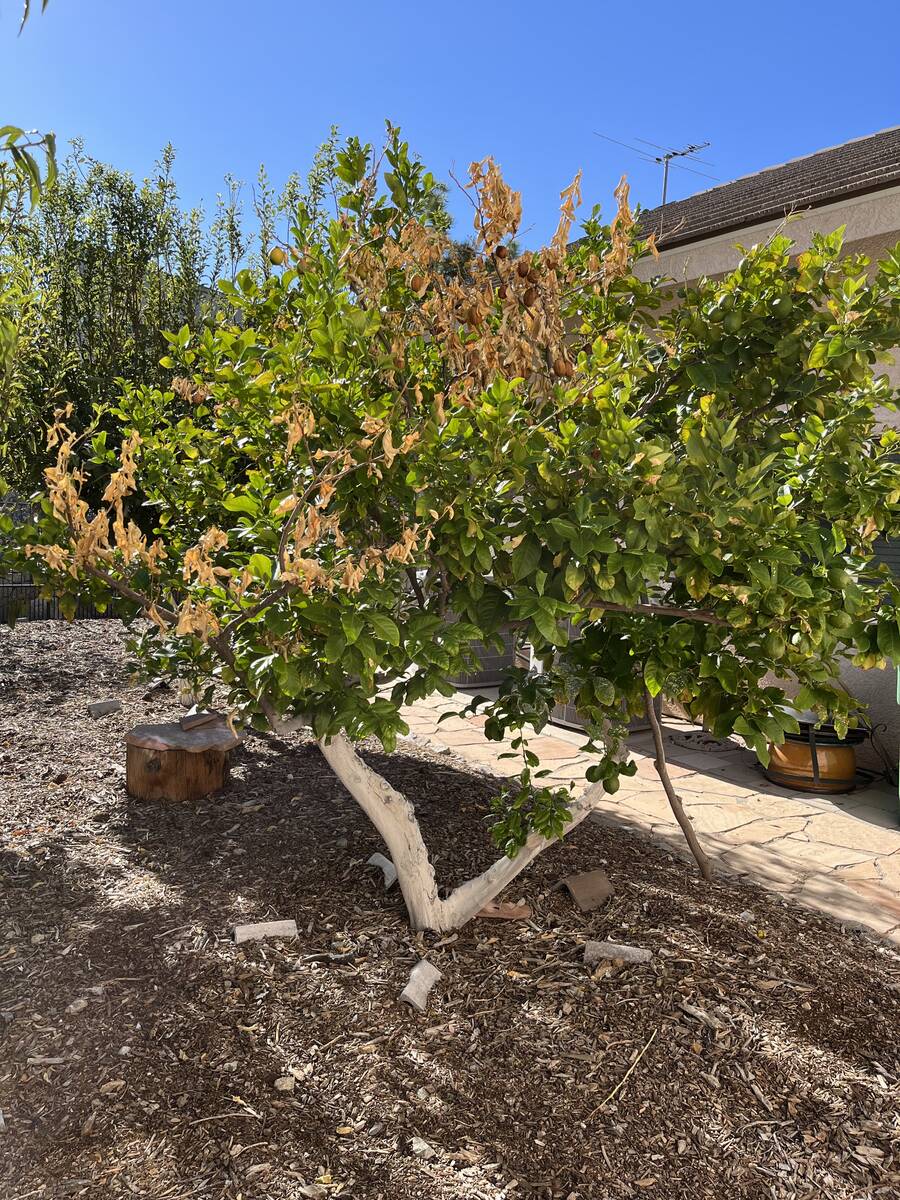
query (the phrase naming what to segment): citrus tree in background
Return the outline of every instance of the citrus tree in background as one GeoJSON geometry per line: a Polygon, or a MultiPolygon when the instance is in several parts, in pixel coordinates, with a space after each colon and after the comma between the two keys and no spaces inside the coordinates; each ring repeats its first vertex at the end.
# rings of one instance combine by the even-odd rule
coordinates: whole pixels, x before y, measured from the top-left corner
{"type": "Polygon", "coordinates": [[[639,239],[623,182],[611,227],[594,212],[570,247],[579,180],[563,192],[559,228],[549,247],[516,257],[507,250],[520,225],[521,203],[490,159],[472,165],[467,185],[477,246],[464,271],[447,270],[448,236],[433,218],[435,182],[392,129],[380,155],[352,138],[335,157],[332,219],[314,224],[301,203],[291,241],[270,250],[274,271],[264,281],[245,271],[221,285],[236,314],[194,337],[186,327],[168,337],[172,388],[128,386],[109,404],[123,432],[120,446],[61,410],[49,437],[58,457],[47,473],[41,521],[16,532],[23,563],[70,607],[85,592],[148,618],[135,643],[147,672],[177,675],[203,693],[224,688],[235,721],[281,730],[308,724],[328,761],[387,842],[414,926],[441,930],[461,925],[549,844],[577,825],[625,772],[624,735],[629,715],[646,711],[657,735],[659,772],[703,871],[709,866],[667,777],[652,698],[664,690],[717,735],[740,734],[763,758],[795,726],[781,688],[761,682],[773,673],[800,688],[796,702],[846,727],[853,703],[835,681],[842,658],[869,668],[900,660],[897,585],[871,555],[874,537],[898,531],[897,434],[877,431],[875,408],[893,403],[877,358],[900,341],[900,250],[892,252],[869,279],[864,258],[842,256],[839,232],[794,259],[785,237],[752,248],[729,276],[697,285],[660,316],[666,286],[634,278],[633,259],[654,248],[639,239]],[[453,694],[447,678],[471,665],[472,648],[511,627],[533,647],[541,672],[510,671],[498,698],[482,705],[488,739],[513,733],[523,772],[496,803],[494,837],[503,856],[488,871],[441,898],[413,806],[362,760],[353,745],[371,735],[390,749],[406,730],[400,708],[432,693],[453,694]],[[594,758],[579,796],[543,786],[527,737],[559,699],[578,706],[594,758]],[[82,497],[89,484],[103,499],[94,512],[82,497]]]}

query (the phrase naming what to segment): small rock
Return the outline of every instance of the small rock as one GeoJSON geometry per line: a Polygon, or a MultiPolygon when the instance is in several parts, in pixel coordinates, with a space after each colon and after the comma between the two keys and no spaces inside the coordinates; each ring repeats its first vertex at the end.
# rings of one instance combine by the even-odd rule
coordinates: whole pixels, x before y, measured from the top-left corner
{"type": "Polygon", "coordinates": [[[275,1078],[274,1085],[275,1090],[282,1092],[293,1092],[295,1087],[296,1080],[291,1074],[275,1078]]]}
{"type": "Polygon", "coordinates": [[[5,1133],[7,1129],[6,1123],[2,1109],[0,1109],[0,1134],[5,1133]]]}
{"type": "Polygon", "coordinates": [[[426,959],[422,959],[412,969],[407,984],[400,995],[400,1000],[406,1002],[420,1012],[424,1012],[427,1007],[428,994],[436,982],[442,977],[442,973],[426,959]]]}
{"type": "Polygon", "coordinates": [[[105,715],[119,711],[123,708],[120,700],[110,699],[109,700],[99,701],[91,703],[87,706],[89,715],[95,719],[105,715]]]}
{"type": "Polygon", "coordinates": [[[73,1015],[77,1014],[85,1010],[88,1006],[88,1001],[83,998],[78,998],[69,1004],[66,1009],[66,1013],[73,1015]]]}
{"type": "Polygon", "coordinates": [[[739,921],[744,924],[748,924],[754,921],[755,917],[753,911],[748,909],[741,912],[738,916],[739,921]]]}
{"type": "Polygon", "coordinates": [[[268,937],[279,937],[286,938],[297,937],[298,932],[296,922],[292,920],[282,920],[243,925],[234,927],[233,936],[235,943],[264,939],[268,937]]]}
{"type": "Polygon", "coordinates": [[[651,950],[607,941],[586,941],[584,948],[584,962],[589,965],[605,960],[619,961],[630,964],[642,964],[650,961],[653,956],[651,950]]]}
{"type": "Polygon", "coordinates": [[[397,880],[397,872],[392,861],[380,853],[374,853],[367,861],[367,865],[380,868],[383,874],[384,889],[389,890],[397,880]]]}
{"type": "Polygon", "coordinates": [[[437,1152],[426,1140],[414,1135],[411,1139],[411,1147],[412,1151],[416,1156],[427,1159],[434,1158],[437,1152]]]}

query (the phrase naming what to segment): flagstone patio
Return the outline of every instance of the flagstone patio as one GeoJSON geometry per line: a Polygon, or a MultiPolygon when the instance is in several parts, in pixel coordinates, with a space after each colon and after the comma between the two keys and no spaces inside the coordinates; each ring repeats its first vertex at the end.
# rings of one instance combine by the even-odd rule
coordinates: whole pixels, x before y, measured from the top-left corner
{"type": "MultiPolygon", "coordinates": [[[[666,717],[667,758],[674,784],[716,870],[748,878],[852,926],[864,927],[900,944],[900,827],[897,792],[889,783],[879,782],[844,796],[817,795],[776,786],[765,779],[753,753],[736,743],[726,751],[689,748],[676,744],[694,726],[666,717]]],[[[633,828],[686,858],[688,852],[655,772],[650,732],[633,734],[629,744],[638,769],[635,776],[622,778],[619,792],[602,800],[594,819],[633,828]]],[[[448,749],[500,775],[517,774],[521,760],[499,758],[511,749],[508,742],[486,742],[482,732],[484,718],[456,716],[471,698],[460,692],[453,698],[433,697],[402,710],[412,735],[448,749]]],[[[584,739],[580,733],[555,726],[529,739],[529,746],[551,772],[546,781],[582,790],[588,757],[580,752],[584,739]]]]}

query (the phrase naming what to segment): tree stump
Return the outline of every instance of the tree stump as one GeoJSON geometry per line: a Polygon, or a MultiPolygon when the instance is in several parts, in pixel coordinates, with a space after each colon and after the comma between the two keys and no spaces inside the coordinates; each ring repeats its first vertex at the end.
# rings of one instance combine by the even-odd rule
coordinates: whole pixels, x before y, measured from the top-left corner
{"type": "Polygon", "coordinates": [[[223,787],[227,777],[227,755],[242,739],[231,731],[221,717],[194,729],[184,730],[179,723],[138,725],[126,734],[126,785],[128,793],[137,799],[185,801],[200,799],[223,787]]]}

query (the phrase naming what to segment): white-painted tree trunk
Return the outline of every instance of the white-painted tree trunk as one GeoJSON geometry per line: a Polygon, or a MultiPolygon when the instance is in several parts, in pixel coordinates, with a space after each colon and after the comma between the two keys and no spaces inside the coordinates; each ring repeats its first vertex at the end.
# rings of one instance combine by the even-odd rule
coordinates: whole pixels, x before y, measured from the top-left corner
{"type": "MultiPolygon", "coordinates": [[[[435,875],[412,804],[380,775],[367,766],[344,733],[328,741],[319,740],[321,750],[332,769],[378,830],[388,847],[413,927],[441,932],[460,928],[488,902],[493,899],[553,841],[533,833],[514,859],[502,857],[479,876],[462,883],[445,900],[439,897],[435,875]]],[[[563,838],[596,807],[604,792],[601,784],[593,784],[575,803],[570,820],[563,833],[563,838]]]]}

